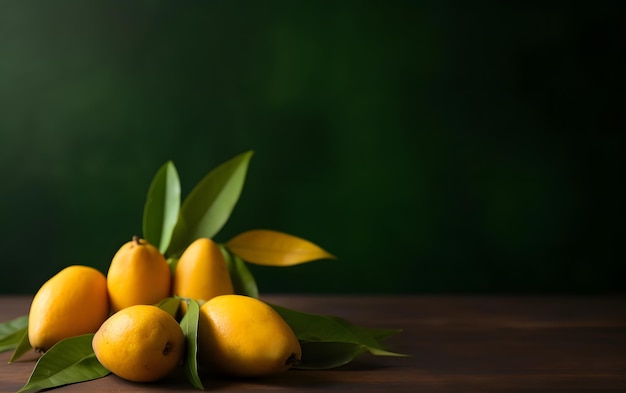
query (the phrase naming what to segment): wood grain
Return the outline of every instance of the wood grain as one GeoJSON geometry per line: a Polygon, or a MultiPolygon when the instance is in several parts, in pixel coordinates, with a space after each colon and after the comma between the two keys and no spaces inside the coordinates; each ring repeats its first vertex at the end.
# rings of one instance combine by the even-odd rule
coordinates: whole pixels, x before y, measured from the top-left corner
{"type": "MultiPolygon", "coordinates": [[[[492,296],[357,296],[277,295],[264,297],[269,301],[302,311],[341,316],[357,324],[375,327],[401,327],[405,331],[387,341],[393,350],[412,355],[404,358],[390,358],[365,355],[349,365],[333,370],[311,371],[293,370],[279,376],[265,379],[244,380],[205,378],[206,391],[244,392],[252,391],[335,392],[618,392],[626,391],[626,296],[492,296]]],[[[63,387],[55,390],[61,392],[149,392],[194,391],[182,374],[177,374],[161,382],[152,384],[134,384],[109,376],[98,380],[63,387]]],[[[35,354],[30,354],[20,361],[10,365],[6,364],[11,353],[2,353],[0,357],[0,392],[15,392],[26,382],[34,365],[35,354]]],[[[30,298],[26,296],[2,296],[0,300],[0,321],[27,314],[30,298]]]]}

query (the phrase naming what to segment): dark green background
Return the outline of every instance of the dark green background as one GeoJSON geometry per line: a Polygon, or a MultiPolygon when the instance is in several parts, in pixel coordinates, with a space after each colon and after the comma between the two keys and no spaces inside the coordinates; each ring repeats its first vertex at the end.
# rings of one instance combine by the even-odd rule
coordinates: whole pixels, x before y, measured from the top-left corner
{"type": "Polygon", "coordinates": [[[68,264],[89,264],[105,272],[116,249],[140,231],[143,205],[150,180],[160,165],[171,158],[177,166],[185,193],[214,166],[248,149],[255,150],[244,192],[232,217],[216,239],[221,242],[246,229],[271,228],[310,239],[340,258],[285,269],[252,267],[262,292],[480,293],[620,292],[624,271],[624,164],[625,140],[624,27],[621,1],[565,2],[365,1],[169,1],[0,1],[0,246],[2,251],[0,286],[3,293],[33,293],[46,279],[68,264]]]}

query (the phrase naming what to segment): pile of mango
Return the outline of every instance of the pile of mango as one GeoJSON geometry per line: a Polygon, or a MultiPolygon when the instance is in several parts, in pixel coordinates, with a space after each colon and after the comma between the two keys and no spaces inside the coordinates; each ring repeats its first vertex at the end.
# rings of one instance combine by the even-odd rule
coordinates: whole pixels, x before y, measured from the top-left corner
{"type": "MultiPolygon", "coordinates": [[[[198,322],[197,353],[199,365],[210,371],[235,376],[265,376],[283,372],[301,360],[301,350],[298,340],[290,327],[274,309],[259,299],[235,294],[225,259],[218,245],[209,238],[198,238],[186,248],[172,272],[165,258],[158,249],[145,240],[135,236],[132,240],[123,245],[113,257],[106,276],[93,267],[75,265],[67,267],[48,280],[35,295],[29,312],[28,335],[31,346],[41,354],[63,339],[95,332],[92,343],[95,355],[102,365],[117,376],[134,381],[154,381],[167,376],[181,363],[185,352],[185,338],[176,318],[155,305],[169,297],[196,300],[201,305],[198,322]]],[[[187,303],[181,299],[178,318],[185,313],[187,303]]]]}

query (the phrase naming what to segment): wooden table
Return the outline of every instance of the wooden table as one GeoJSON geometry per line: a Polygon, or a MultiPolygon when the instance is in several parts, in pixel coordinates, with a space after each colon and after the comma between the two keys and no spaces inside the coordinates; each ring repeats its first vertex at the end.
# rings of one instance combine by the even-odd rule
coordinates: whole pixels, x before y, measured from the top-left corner
{"type": "MultiPolygon", "coordinates": [[[[548,296],[544,297],[472,296],[353,296],[274,295],[264,297],[272,302],[302,311],[341,316],[357,324],[375,327],[403,327],[404,332],[388,341],[393,350],[413,355],[405,358],[363,356],[349,365],[333,370],[309,371],[293,370],[279,376],[260,380],[204,380],[206,390],[214,392],[278,391],[301,392],[496,392],[626,392],[626,296],[548,296]]],[[[153,384],[130,383],[113,376],[59,388],[57,392],[148,392],[195,391],[181,375],[153,384]]],[[[0,392],[15,392],[26,382],[34,365],[34,355],[25,356],[21,362],[7,365],[10,352],[0,354],[0,392]]],[[[0,322],[28,313],[30,298],[26,296],[2,296],[0,300],[0,322]]]]}

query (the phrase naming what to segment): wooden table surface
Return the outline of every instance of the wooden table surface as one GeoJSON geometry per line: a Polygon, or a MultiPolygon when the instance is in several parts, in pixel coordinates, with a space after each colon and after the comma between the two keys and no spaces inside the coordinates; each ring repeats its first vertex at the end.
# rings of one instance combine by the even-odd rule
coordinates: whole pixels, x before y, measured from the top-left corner
{"type": "MultiPolygon", "coordinates": [[[[273,295],[263,299],[301,311],[340,316],[360,325],[375,327],[401,327],[405,331],[387,341],[394,351],[409,353],[411,357],[378,357],[364,355],[348,365],[337,369],[313,371],[292,370],[272,378],[248,380],[204,380],[206,391],[221,392],[273,391],[306,392],[575,392],[626,392],[626,296],[539,296],[525,297],[501,296],[353,296],[273,295]]],[[[195,391],[181,374],[153,384],[130,383],[111,375],[98,380],[57,388],[58,392],[148,392],[195,391]]],[[[0,392],[15,392],[26,382],[34,365],[34,354],[29,354],[16,364],[7,364],[11,352],[0,353],[0,392]]],[[[27,296],[1,296],[0,301],[0,322],[27,314],[31,298],[27,296]]]]}

